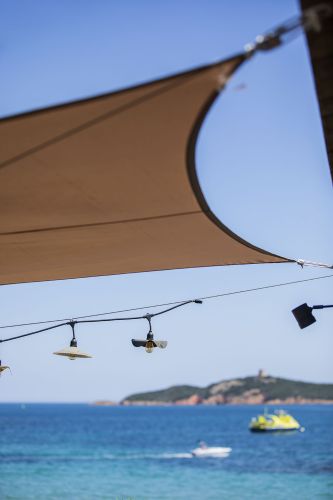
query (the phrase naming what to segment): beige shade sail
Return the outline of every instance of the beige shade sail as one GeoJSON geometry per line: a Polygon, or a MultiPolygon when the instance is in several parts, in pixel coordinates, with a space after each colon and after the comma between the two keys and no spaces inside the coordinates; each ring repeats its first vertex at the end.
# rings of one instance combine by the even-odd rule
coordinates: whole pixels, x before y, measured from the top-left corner
{"type": "Polygon", "coordinates": [[[0,121],[0,263],[0,283],[4,284],[172,269],[235,264],[286,262],[289,260],[258,248],[241,239],[222,224],[209,209],[199,185],[194,162],[196,138],[205,115],[229,77],[245,58],[240,55],[228,60],[122,91],[7,118],[0,121]]]}

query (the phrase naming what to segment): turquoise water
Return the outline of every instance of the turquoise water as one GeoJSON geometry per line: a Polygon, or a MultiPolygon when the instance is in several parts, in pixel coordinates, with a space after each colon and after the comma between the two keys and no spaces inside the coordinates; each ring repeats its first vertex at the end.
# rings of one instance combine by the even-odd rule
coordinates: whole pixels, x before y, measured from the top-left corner
{"type": "Polygon", "coordinates": [[[207,500],[228,499],[282,499],[333,499],[333,406],[297,406],[288,408],[307,430],[303,433],[275,434],[251,434],[247,428],[250,418],[263,410],[263,406],[239,407],[156,407],[152,408],[118,407],[97,407],[86,405],[32,405],[1,404],[0,409],[0,499],[115,499],[119,500],[168,499],[202,499],[207,500]],[[210,445],[233,447],[229,458],[192,458],[189,452],[201,438],[210,445]]]}

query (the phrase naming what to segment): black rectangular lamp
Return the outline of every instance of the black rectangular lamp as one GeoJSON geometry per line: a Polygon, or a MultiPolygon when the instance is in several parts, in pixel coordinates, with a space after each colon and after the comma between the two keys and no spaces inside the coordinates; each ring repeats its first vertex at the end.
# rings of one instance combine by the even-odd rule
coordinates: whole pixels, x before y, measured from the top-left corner
{"type": "Polygon", "coordinates": [[[309,326],[315,322],[316,322],[316,318],[313,316],[312,311],[312,307],[309,306],[305,303],[301,305],[292,310],[292,312],[299,325],[300,328],[303,329],[309,326]]]}

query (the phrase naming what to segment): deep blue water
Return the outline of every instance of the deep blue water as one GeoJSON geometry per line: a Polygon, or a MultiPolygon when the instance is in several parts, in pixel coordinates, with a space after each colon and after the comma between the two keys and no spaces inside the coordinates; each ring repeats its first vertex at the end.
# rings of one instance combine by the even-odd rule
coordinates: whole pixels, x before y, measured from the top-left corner
{"type": "Polygon", "coordinates": [[[306,429],[304,433],[270,434],[253,434],[248,431],[248,424],[251,417],[263,411],[263,406],[176,407],[98,407],[86,405],[51,405],[27,404],[24,408],[17,404],[1,404],[0,412],[0,499],[115,499],[119,500],[168,499],[238,500],[255,499],[333,499],[333,406],[295,406],[287,408],[306,429]],[[201,438],[211,445],[233,447],[229,458],[191,458],[189,452],[201,438]]]}

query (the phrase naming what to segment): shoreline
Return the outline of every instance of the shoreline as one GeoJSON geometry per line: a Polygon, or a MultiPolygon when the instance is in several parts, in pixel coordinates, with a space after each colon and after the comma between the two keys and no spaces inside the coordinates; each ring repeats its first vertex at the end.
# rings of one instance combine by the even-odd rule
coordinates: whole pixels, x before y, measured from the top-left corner
{"type": "Polygon", "coordinates": [[[126,407],[176,407],[189,406],[193,407],[198,406],[202,407],[205,406],[274,406],[284,405],[282,406],[291,405],[297,405],[301,406],[308,405],[322,405],[324,406],[333,405],[333,400],[304,400],[300,401],[280,400],[271,400],[273,401],[253,402],[232,402],[216,404],[206,403],[193,403],[163,402],[151,401],[153,402],[138,401],[132,402],[126,401],[118,403],[110,401],[97,401],[89,404],[93,406],[103,406],[126,407]]]}

